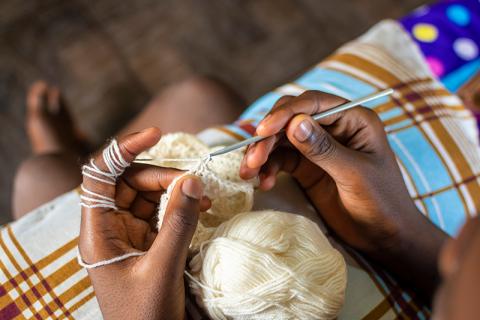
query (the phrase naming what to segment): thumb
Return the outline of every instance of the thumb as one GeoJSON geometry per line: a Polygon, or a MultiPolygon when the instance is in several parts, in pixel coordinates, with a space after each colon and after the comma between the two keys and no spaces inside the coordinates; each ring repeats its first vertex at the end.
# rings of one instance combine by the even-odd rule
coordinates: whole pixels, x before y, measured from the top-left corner
{"type": "Polygon", "coordinates": [[[352,155],[350,150],[342,145],[336,140],[330,134],[308,115],[302,114],[293,118],[288,125],[286,131],[288,139],[300,153],[312,162],[327,172],[336,182],[348,173],[348,169],[352,167],[352,155]]]}
{"type": "Polygon", "coordinates": [[[198,177],[191,175],[186,175],[177,181],[170,198],[163,222],[158,234],[147,255],[147,261],[149,260],[152,265],[157,266],[161,264],[164,268],[170,272],[177,272],[183,273],[188,253],[189,246],[197,225],[200,209],[200,201],[203,195],[203,186],[201,181],[198,177]]]}

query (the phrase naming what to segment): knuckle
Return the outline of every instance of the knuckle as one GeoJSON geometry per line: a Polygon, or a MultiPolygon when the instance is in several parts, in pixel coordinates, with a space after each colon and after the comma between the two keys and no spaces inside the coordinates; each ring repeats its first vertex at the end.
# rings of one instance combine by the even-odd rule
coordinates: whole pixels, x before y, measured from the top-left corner
{"type": "Polygon", "coordinates": [[[369,126],[374,128],[377,129],[382,129],[383,131],[383,123],[380,118],[376,112],[369,108],[364,107],[360,107],[360,113],[363,117],[369,126]]]}
{"type": "Polygon", "coordinates": [[[291,95],[286,95],[282,96],[282,97],[278,99],[273,108],[274,109],[286,103],[293,98],[291,95]]]}
{"type": "Polygon", "coordinates": [[[366,107],[362,107],[362,109],[364,112],[367,118],[372,121],[378,121],[380,120],[376,112],[371,109],[366,107]]]}
{"type": "Polygon", "coordinates": [[[170,216],[167,222],[170,228],[177,236],[181,237],[185,236],[188,232],[196,227],[196,223],[192,216],[189,215],[185,212],[181,210],[174,210],[170,212],[170,216]]]}
{"type": "Polygon", "coordinates": [[[335,151],[335,144],[331,140],[327,133],[323,132],[324,133],[319,133],[313,134],[311,140],[312,140],[309,148],[308,153],[312,158],[319,161],[331,158],[335,151]]]}
{"type": "Polygon", "coordinates": [[[305,98],[312,98],[317,97],[317,96],[322,94],[322,92],[317,90],[305,90],[300,96],[300,97],[305,98]]]}
{"type": "Polygon", "coordinates": [[[129,140],[122,142],[119,143],[120,154],[124,156],[124,157],[126,156],[135,157],[135,154],[129,150],[129,140]]]}
{"type": "Polygon", "coordinates": [[[279,107],[275,112],[277,116],[278,117],[284,119],[282,118],[288,119],[292,118],[295,114],[294,110],[289,106],[283,105],[279,107]]]}

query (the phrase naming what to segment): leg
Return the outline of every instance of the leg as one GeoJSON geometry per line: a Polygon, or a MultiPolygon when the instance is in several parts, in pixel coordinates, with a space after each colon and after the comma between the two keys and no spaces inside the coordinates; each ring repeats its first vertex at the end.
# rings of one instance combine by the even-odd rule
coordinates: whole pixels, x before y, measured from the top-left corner
{"type": "Polygon", "coordinates": [[[206,128],[231,122],[235,120],[239,114],[243,111],[245,104],[239,96],[231,89],[220,82],[210,78],[201,76],[196,76],[170,86],[160,93],[157,97],[153,99],[141,113],[118,134],[123,135],[141,130],[147,127],[155,126],[160,128],[165,133],[179,131],[192,133],[196,133],[206,128]]]}
{"type": "Polygon", "coordinates": [[[14,181],[12,206],[13,205],[13,218],[17,219],[29,211],[78,186],[81,181],[79,165],[80,158],[85,156],[87,148],[85,143],[75,131],[74,124],[57,88],[49,86],[43,82],[37,82],[30,88],[27,98],[27,110],[26,129],[32,148],[33,156],[22,163],[17,171],[14,181]]]}
{"type": "Polygon", "coordinates": [[[78,159],[64,153],[58,153],[54,154],[48,154],[33,156],[22,163],[18,170],[14,181],[13,192],[13,213],[14,219],[18,219],[26,213],[64,193],[73,189],[81,183],[81,176],[78,163],[78,159]]]}
{"type": "MultiPolygon", "coordinates": [[[[24,162],[20,167],[15,178],[13,200],[14,215],[16,219],[33,209],[72,189],[80,184],[81,178],[79,165],[80,161],[87,153],[87,145],[74,130],[74,124],[62,99],[58,90],[41,82],[32,86],[29,92],[27,100],[27,132],[32,145],[34,156],[24,162]]],[[[182,131],[194,133],[210,126],[228,123],[235,120],[237,115],[243,110],[244,105],[242,101],[233,91],[217,81],[204,77],[194,77],[169,87],[156,98],[128,125],[118,135],[135,132],[151,126],[157,126],[164,132],[182,131]]]]}

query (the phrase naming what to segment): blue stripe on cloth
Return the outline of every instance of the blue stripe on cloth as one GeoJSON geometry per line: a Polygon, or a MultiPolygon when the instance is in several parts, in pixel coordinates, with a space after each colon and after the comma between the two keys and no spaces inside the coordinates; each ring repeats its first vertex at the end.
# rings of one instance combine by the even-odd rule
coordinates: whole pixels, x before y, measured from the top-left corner
{"type": "MultiPolygon", "coordinates": [[[[379,89],[357,79],[343,73],[337,71],[319,67],[315,67],[296,80],[295,83],[304,88],[310,90],[318,90],[340,96],[347,99],[351,100],[360,98],[372,93],[379,91],[379,89]]],[[[390,99],[387,97],[383,97],[365,104],[366,107],[372,108],[385,103],[390,99]]]]}
{"type": "Polygon", "coordinates": [[[424,314],[424,312],[420,311],[418,311],[417,314],[418,319],[421,320],[426,320],[426,318],[424,314]]]}
{"type": "Polygon", "coordinates": [[[396,106],[384,112],[379,113],[379,116],[382,121],[386,121],[398,116],[401,116],[405,112],[399,107],[396,106]]]}
{"type": "Polygon", "coordinates": [[[445,225],[443,212],[445,208],[441,208],[440,205],[435,197],[428,197],[423,200],[423,201],[427,209],[429,219],[436,225],[443,230],[445,230],[446,225],[445,225]]]}
{"type": "Polygon", "coordinates": [[[394,151],[404,164],[412,177],[419,193],[424,194],[432,192],[448,186],[453,183],[444,165],[435,151],[416,126],[408,129],[387,135],[394,151]]]}
{"type": "Polygon", "coordinates": [[[442,83],[452,92],[456,92],[477,73],[480,69],[480,59],[475,59],[477,60],[472,61],[453,71],[448,74],[441,79],[442,83]]]}
{"type": "Polygon", "coordinates": [[[456,234],[464,223],[466,218],[466,214],[463,209],[464,207],[460,199],[457,189],[449,189],[449,190],[442,192],[438,194],[434,195],[435,200],[442,209],[442,213],[444,225],[443,230],[452,236],[456,234]]]}
{"type": "Polygon", "coordinates": [[[270,92],[259,98],[247,108],[239,118],[241,120],[250,119],[254,120],[253,124],[255,124],[265,116],[271,109],[275,103],[281,96],[279,93],[274,92],[270,92]]]}

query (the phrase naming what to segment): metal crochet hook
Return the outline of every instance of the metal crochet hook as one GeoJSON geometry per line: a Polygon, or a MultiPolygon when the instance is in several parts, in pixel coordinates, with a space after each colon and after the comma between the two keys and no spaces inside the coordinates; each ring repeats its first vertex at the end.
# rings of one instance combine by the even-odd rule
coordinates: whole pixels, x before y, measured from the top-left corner
{"type": "MultiPolygon", "coordinates": [[[[347,110],[373,100],[378,99],[385,96],[391,95],[394,91],[393,89],[389,88],[376,93],[371,94],[362,98],[349,102],[340,105],[317,114],[313,115],[312,118],[317,121],[321,119],[337,113],[343,111],[347,110]]],[[[238,149],[251,144],[256,143],[263,140],[268,138],[270,136],[255,136],[253,137],[223,148],[219,150],[213,152],[208,155],[209,158],[227,153],[238,149]]],[[[136,159],[135,162],[151,161],[153,159],[136,159]]],[[[279,132],[283,132],[283,130],[279,132]]]]}
{"type": "MultiPolygon", "coordinates": [[[[316,121],[329,116],[349,109],[360,105],[373,100],[392,94],[394,90],[390,88],[364,97],[350,102],[348,102],[312,116],[312,118],[316,121]]],[[[251,144],[256,143],[263,140],[268,138],[270,136],[255,136],[250,138],[226,147],[211,153],[209,156],[212,157],[227,153],[251,144]]],[[[284,130],[280,131],[283,132],[284,130]]]]}

